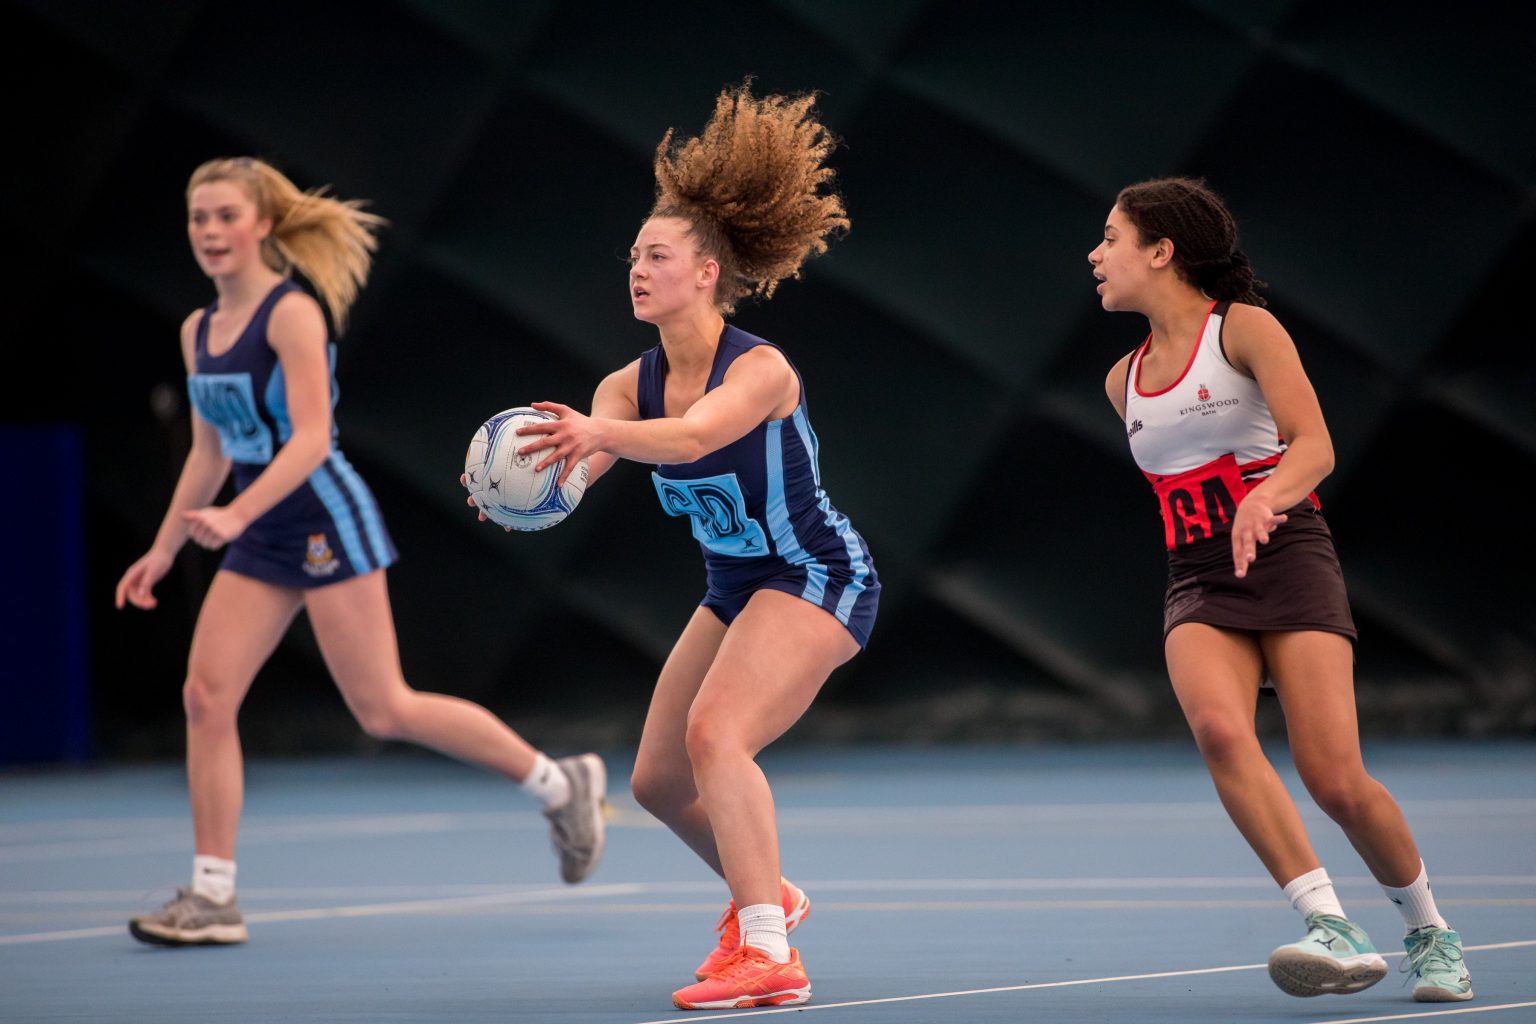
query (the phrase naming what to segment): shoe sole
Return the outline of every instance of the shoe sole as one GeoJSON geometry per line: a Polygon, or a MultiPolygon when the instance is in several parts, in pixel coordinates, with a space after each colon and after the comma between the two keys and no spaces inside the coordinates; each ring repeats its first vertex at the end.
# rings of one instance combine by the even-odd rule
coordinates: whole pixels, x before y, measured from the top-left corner
{"type": "Polygon", "coordinates": [[[677,1009],[688,1010],[742,1009],[751,1008],[796,1005],[807,1002],[811,995],[810,986],[800,989],[792,989],[764,995],[739,997],[735,999],[690,1003],[674,995],[673,1004],[677,1009]]]}
{"type": "Polygon", "coordinates": [[[195,930],[162,929],[157,930],[152,926],[136,921],[129,921],[129,931],[133,937],[148,944],[165,946],[224,945],[244,943],[248,940],[248,931],[244,925],[217,925],[195,930]]]}
{"type": "Polygon", "coordinates": [[[1413,1000],[1420,1002],[1453,1002],[1464,1001],[1472,999],[1474,994],[1470,989],[1462,994],[1433,985],[1417,986],[1413,992],[1413,1000]]]}
{"type": "Polygon", "coordinates": [[[1288,994],[1302,998],[1328,994],[1346,995],[1361,991],[1379,982],[1387,973],[1386,961],[1377,954],[1364,954],[1347,958],[1336,958],[1313,955],[1282,948],[1270,956],[1268,963],[1269,972],[1274,984],[1288,994]]]}
{"type": "Polygon", "coordinates": [[[577,884],[590,876],[600,862],[605,848],[606,788],[606,768],[601,758],[594,754],[585,754],[580,756],[579,760],[588,766],[591,773],[591,791],[598,795],[594,805],[592,825],[593,834],[597,837],[592,856],[583,870],[573,877],[565,877],[562,873],[562,879],[568,884],[577,884]]]}

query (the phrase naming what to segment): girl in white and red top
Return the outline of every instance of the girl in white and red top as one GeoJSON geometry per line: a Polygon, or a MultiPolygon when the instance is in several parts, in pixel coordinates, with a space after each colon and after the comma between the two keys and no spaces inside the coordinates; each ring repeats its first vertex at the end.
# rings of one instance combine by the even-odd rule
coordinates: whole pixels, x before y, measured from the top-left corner
{"type": "Polygon", "coordinates": [[[1255,731],[1255,704],[1262,685],[1272,685],[1283,708],[1296,769],[1315,802],[1339,825],[1406,921],[1408,960],[1419,1001],[1460,1001],[1473,996],[1458,936],[1439,915],[1415,841],[1393,796],[1363,768],[1353,693],[1354,628],[1338,560],[1314,490],[1333,467],[1332,444],[1315,394],[1290,336],[1265,306],[1226,205],[1203,182],[1172,177],[1122,189],[1105,225],[1103,240],[1089,255],[1104,309],[1144,314],[1151,328],[1143,344],[1117,362],[1106,379],[1107,396],[1124,422],[1133,455],[1157,494],[1170,560],[1164,613],[1165,655],[1173,687],[1224,805],[1239,830],[1307,923],[1305,938],[1274,950],[1268,965],[1276,985],[1295,996],[1363,990],[1385,975],[1386,967],[1362,929],[1347,919],[1286,788],[1266,758],[1255,731]]]}

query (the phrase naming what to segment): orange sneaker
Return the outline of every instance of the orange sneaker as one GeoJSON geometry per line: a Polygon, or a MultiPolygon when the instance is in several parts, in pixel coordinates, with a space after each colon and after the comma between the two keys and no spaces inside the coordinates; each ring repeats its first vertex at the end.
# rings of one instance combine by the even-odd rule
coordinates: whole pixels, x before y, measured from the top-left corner
{"type": "MultiPolygon", "coordinates": [[[[697,980],[704,981],[720,967],[741,944],[741,937],[736,914],[737,908],[733,899],[728,904],[715,929],[721,933],[717,946],[696,969],[695,976],[697,980]]],[[[781,904],[785,912],[787,933],[792,933],[808,914],[810,909],[810,901],[802,890],[781,877],[781,904]]]]}
{"type": "Polygon", "coordinates": [[[811,987],[797,950],[790,948],[790,962],[782,964],[773,961],[767,954],[753,946],[739,945],[708,978],[673,993],[673,1005],[679,1009],[727,1009],[792,1005],[806,1002],[811,996],[811,987]]]}

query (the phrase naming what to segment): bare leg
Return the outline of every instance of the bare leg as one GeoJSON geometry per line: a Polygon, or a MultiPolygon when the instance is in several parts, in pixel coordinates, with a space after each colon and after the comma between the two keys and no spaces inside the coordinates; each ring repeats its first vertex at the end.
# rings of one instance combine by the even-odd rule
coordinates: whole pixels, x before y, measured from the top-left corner
{"type": "Polygon", "coordinates": [[[408,686],[402,674],[384,569],[304,593],[304,601],[318,642],[327,665],[348,706],[367,733],[380,738],[411,741],[457,759],[489,768],[521,782],[528,777],[538,752],[496,716],[477,704],[456,697],[416,691],[408,686]]]}
{"type": "Polygon", "coordinates": [[[831,672],[858,652],[857,644],[845,628],[822,609],[781,591],[757,591],[729,629],[689,711],[686,744],[700,798],[714,832],[723,871],[738,907],[779,903],[781,878],[773,796],[754,756],[793,725],[806,710],[831,672]]]}
{"type": "Polygon", "coordinates": [[[243,801],[243,757],[237,729],[237,713],[258,669],[269,657],[296,614],[300,604],[299,593],[222,570],[216,574],[201,609],[192,642],[183,696],[187,719],[187,768],[196,853],[233,860],[243,801]]]}
{"type": "Polygon", "coordinates": [[[712,826],[699,797],[685,741],[689,711],[726,634],[726,627],[709,609],[697,608],[665,663],[656,684],[637,753],[631,785],[636,800],[677,835],[718,874],[724,875],[712,826]]]}
{"type": "Polygon", "coordinates": [[[1291,749],[1300,777],[1317,804],[1340,826],[1379,883],[1394,887],[1409,886],[1418,876],[1422,867],[1419,853],[1407,823],[1391,794],[1366,772],[1360,750],[1354,694],[1352,644],[1342,635],[1317,631],[1261,634],[1264,658],[1271,670],[1285,712],[1291,749]]]}
{"type": "Polygon", "coordinates": [[[1164,645],[1172,683],[1222,802],[1232,820],[1279,886],[1321,866],[1291,797],[1264,754],[1256,735],[1254,715],[1264,665],[1258,642],[1249,634],[1189,622],[1173,629],[1164,645]]]}

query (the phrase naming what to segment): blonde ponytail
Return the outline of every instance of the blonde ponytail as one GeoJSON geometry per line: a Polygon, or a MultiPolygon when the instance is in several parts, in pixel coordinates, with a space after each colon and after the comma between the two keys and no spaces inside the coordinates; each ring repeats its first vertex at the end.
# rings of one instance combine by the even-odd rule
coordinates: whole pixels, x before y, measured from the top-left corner
{"type": "Polygon", "coordinates": [[[285,274],[295,267],[311,282],[330,313],[338,334],[344,331],[348,314],[368,278],[377,244],[376,233],[388,220],[360,209],[366,201],[338,199],[327,195],[327,185],[304,192],[277,169],[258,159],[245,157],[210,160],[194,170],[187,187],[188,199],[197,186],[217,180],[233,181],[245,189],[255,203],[259,217],[272,219],[272,234],[263,242],[262,259],[272,270],[285,274]]]}

